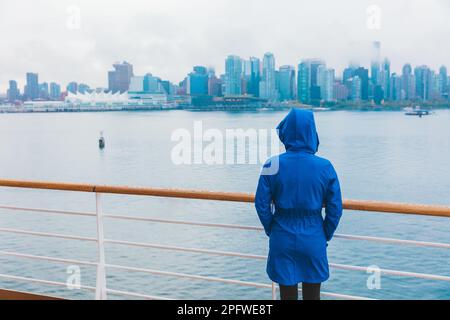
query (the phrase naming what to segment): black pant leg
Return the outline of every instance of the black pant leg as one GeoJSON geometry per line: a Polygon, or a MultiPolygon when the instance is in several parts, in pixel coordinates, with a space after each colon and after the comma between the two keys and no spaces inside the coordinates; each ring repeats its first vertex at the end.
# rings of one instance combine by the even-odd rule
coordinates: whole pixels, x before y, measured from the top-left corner
{"type": "Polygon", "coordinates": [[[320,291],[321,283],[302,283],[302,290],[303,300],[320,300],[320,291]]]}
{"type": "Polygon", "coordinates": [[[290,286],[285,286],[280,284],[279,286],[280,290],[280,299],[283,300],[298,300],[298,285],[290,286]]]}

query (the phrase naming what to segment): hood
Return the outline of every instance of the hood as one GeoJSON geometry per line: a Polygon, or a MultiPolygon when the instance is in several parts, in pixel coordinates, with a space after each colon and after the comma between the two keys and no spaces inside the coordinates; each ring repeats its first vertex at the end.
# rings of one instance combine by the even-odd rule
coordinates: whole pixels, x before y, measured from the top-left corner
{"type": "Polygon", "coordinates": [[[280,123],[277,127],[278,136],[285,147],[287,151],[302,151],[314,154],[318,151],[319,141],[318,135],[316,129],[313,112],[309,111],[297,109],[291,109],[287,115],[280,123]]]}

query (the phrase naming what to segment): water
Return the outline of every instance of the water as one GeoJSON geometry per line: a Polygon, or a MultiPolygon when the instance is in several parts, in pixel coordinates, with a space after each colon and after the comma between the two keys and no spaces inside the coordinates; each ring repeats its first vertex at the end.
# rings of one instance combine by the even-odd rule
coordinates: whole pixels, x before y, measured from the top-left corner
{"type": "MultiPolygon", "coordinates": [[[[193,120],[202,120],[205,128],[273,128],[283,117],[286,112],[255,112],[241,113],[211,112],[161,111],[151,112],[66,113],[42,114],[0,114],[0,178],[44,180],[142,186],[187,188],[226,191],[254,192],[260,165],[173,165],[169,153],[175,144],[170,139],[173,130],[179,128],[193,129],[193,120]],[[104,132],[107,147],[101,152],[97,144],[100,131],[104,132]]],[[[315,115],[321,142],[319,154],[332,160],[341,180],[344,198],[412,202],[448,205],[450,188],[450,110],[439,110],[436,114],[422,118],[405,116],[400,112],[322,112],[315,115]]],[[[242,231],[115,220],[106,220],[106,238],[259,254],[267,254],[267,240],[262,232],[242,231]]],[[[264,261],[127,247],[107,244],[107,263],[267,283],[264,261]]],[[[117,214],[251,225],[259,225],[253,206],[249,204],[125,196],[104,195],[104,212],[117,214]]],[[[444,275],[450,276],[450,256],[447,250],[334,239],[328,247],[331,262],[444,275]]],[[[108,288],[176,298],[205,299],[270,299],[270,290],[210,282],[189,280],[107,269],[108,288]]],[[[388,237],[450,243],[450,219],[442,218],[345,211],[337,233],[388,237]]],[[[381,276],[381,290],[369,290],[366,283],[369,273],[331,269],[331,277],[323,286],[324,291],[390,299],[450,299],[450,283],[386,276],[381,276]]],[[[0,233],[0,250],[95,261],[96,257],[95,243],[0,233]]],[[[96,233],[95,220],[90,217],[75,217],[0,210],[1,227],[89,236],[94,237],[96,233]]],[[[96,210],[93,194],[0,188],[0,204],[72,210],[96,210]]],[[[69,275],[65,264],[0,256],[0,273],[65,282],[69,275]]],[[[46,293],[71,298],[93,298],[92,292],[0,279],[0,287],[46,293]]],[[[81,284],[95,286],[95,268],[81,266],[81,284]]]]}

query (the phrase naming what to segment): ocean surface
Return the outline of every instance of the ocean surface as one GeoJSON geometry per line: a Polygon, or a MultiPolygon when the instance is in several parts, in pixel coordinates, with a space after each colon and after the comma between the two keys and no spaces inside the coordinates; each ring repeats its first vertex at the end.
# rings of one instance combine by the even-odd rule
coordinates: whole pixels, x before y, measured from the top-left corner
{"type": "MultiPolygon", "coordinates": [[[[287,111],[230,112],[154,111],[149,112],[57,113],[35,114],[0,114],[0,178],[78,182],[104,184],[251,192],[255,191],[260,165],[209,165],[203,164],[175,165],[171,158],[171,151],[177,143],[170,140],[174,130],[184,128],[192,132],[194,121],[202,120],[204,129],[273,129],[285,115],[287,111]],[[106,148],[99,151],[98,142],[100,131],[104,133],[106,148]]],[[[359,112],[341,111],[319,112],[315,114],[320,140],[319,155],[331,159],[338,173],[344,198],[450,205],[450,110],[437,110],[435,114],[421,118],[406,116],[401,112],[359,112]]],[[[267,254],[268,242],[263,232],[105,219],[105,234],[106,238],[263,255],[267,254]]],[[[106,263],[271,284],[265,272],[265,261],[106,244],[106,263]]],[[[260,226],[252,204],[129,196],[103,195],[103,208],[106,213],[112,214],[260,226]]],[[[367,267],[376,266],[382,268],[450,276],[450,251],[443,249],[337,239],[331,240],[328,250],[329,262],[367,267]]],[[[178,299],[271,299],[271,290],[204,281],[107,269],[107,288],[178,299]]],[[[450,243],[450,219],[396,214],[345,211],[337,233],[450,243]]],[[[450,299],[450,282],[381,275],[380,289],[369,289],[366,282],[371,274],[360,271],[345,271],[331,268],[331,277],[323,286],[323,291],[383,299],[450,299]]],[[[1,278],[4,274],[54,281],[66,282],[71,273],[66,264],[0,255],[0,287],[37,292],[71,298],[91,299],[94,292],[1,278]]],[[[97,257],[96,244],[91,242],[48,238],[0,232],[0,250],[71,259],[95,261],[97,257]]],[[[76,217],[0,209],[0,227],[95,237],[96,222],[94,217],[76,217]]],[[[0,205],[5,205],[95,212],[95,195],[70,192],[0,188],[0,205]]],[[[81,285],[95,286],[95,267],[80,266],[81,285]]],[[[122,296],[109,295],[112,300],[122,296]]]]}

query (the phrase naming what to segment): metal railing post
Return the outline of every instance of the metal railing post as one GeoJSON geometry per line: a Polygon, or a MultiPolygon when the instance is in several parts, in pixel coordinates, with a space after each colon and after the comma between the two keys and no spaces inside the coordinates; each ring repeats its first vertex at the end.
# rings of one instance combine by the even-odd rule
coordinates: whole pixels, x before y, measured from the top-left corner
{"type": "Polygon", "coordinates": [[[98,258],[97,271],[96,283],[95,300],[107,300],[106,282],[105,261],[104,238],[104,228],[102,207],[101,198],[101,193],[95,193],[96,201],[96,209],[97,231],[98,258]]]}
{"type": "Polygon", "coordinates": [[[276,286],[275,282],[272,282],[272,300],[277,300],[276,293],[276,286]]]}

